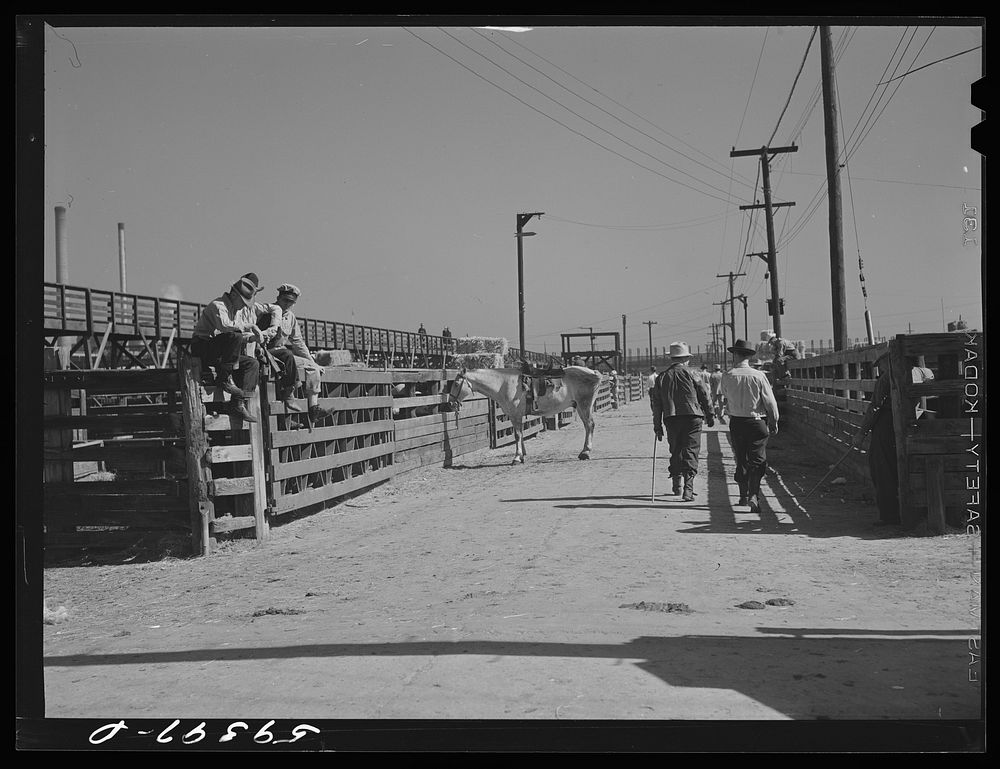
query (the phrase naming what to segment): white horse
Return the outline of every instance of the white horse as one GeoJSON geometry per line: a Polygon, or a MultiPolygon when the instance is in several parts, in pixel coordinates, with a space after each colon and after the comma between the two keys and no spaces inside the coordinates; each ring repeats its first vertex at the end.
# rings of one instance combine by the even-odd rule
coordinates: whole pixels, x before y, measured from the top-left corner
{"type": "Polygon", "coordinates": [[[574,407],[581,418],[585,431],[584,447],[578,457],[582,460],[590,458],[594,428],[593,405],[602,376],[599,372],[580,366],[568,366],[561,370],[558,377],[529,377],[516,368],[482,369],[462,369],[449,389],[449,396],[456,409],[460,408],[461,401],[475,391],[496,402],[511,421],[515,438],[515,456],[511,464],[524,463],[525,453],[522,431],[523,419],[528,415],[551,416],[574,407]]]}

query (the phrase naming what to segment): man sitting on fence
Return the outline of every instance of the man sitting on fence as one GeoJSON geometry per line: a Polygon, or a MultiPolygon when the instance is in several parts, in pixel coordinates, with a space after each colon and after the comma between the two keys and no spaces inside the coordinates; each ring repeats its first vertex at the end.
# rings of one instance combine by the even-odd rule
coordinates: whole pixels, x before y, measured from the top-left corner
{"type": "Polygon", "coordinates": [[[302,411],[293,399],[294,388],[300,381],[304,382],[310,420],[316,423],[333,414],[333,410],[319,406],[320,378],[324,370],[315,360],[302,338],[297,320],[292,309],[301,294],[299,287],[286,283],[279,286],[276,301],[270,308],[276,308],[276,312],[262,314],[259,320],[260,325],[264,327],[263,333],[267,351],[281,364],[281,371],[276,373],[278,377],[276,382],[277,396],[288,411],[302,411]]]}
{"type": "Polygon", "coordinates": [[[193,331],[191,349],[192,355],[201,359],[204,371],[213,366],[216,374],[215,384],[231,395],[231,414],[252,422],[256,421],[246,407],[246,402],[257,388],[260,367],[255,357],[256,344],[264,339],[256,321],[258,314],[265,311],[265,306],[254,302],[254,297],[262,290],[256,273],[247,273],[232,285],[226,294],[214,300],[205,307],[193,331]]]}

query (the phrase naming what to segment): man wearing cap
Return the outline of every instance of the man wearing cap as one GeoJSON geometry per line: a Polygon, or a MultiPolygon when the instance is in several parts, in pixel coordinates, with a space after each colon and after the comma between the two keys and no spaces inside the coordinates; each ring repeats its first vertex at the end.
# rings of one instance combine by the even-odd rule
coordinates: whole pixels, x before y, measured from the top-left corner
{"type": "Polygon", "coordinates": [[[300,381],[304,381],[309,417],[314,422],[321,421],[332,414],[333,410],[319,406],[320,378],[324,370],[315,360],[302,338],[296,316],[291,310],[302,293],[298,287],[286,283],[279,286],[276,300],[272,308],[276,308],[276,315],[262,316],[259,321],[265,328],[266,348],[280,362],[282,369],[277,384],[277,396],[288,411],[302,411],[292,398],[295,385],[300,381]]]}
{"type": "Polygon", "coordinates": [[[735,478],[740,494],[738,505],[749,505],[752,512],[759,513],[760,483],[767,469],[766,446],[769,436],[777,434],[779,416],[777,403],[766,374],[750,365],[750,358],[757,353],[745,340],[737,340],[733,346],[726,349],[737,357],[737,364],[722,376],[721,389],[730,419],[730,435],[736,462],[735,478]]]}
{"type": "Polygon", "coordinates": [[[724,407],[724,400],[721,391],[721,384],[723,374],[721,364],[715,364],[714,370],[709,376],[711,398],[714,414],[721,424],[725,424],[724,407]]]}
{"type": "Polygon", "coordinates": [[[232,413],[248,421],[256,421],[246,407],[246,401],[256,389],[259,375],[259,366],[255,357],[256,343],[263,341],[264,337],[257,324],[258,315],[267,311],[266,306],[254,302],[254,297],[263,289],[256,274],[247,273],[234,283],[224,295],[214,300],[205,307],[193,331],[191,353],[201,359],[203,368],[214,367],[216,372],[215,385],[230,393],[232,413]]]}
{"type": "Polygon", "coordinates": [[[683,483],[683,501],[694,501],[694,479],[698,470],[698,463],[703,417],[709,427],[714,426],[714,418],[705,387],[697,373],[688,368],[687,363],[691,356],[687,344],[679,341],[670,345],[671,365],[658,376],[650,393],[654,430],[657,440],[662,440],[665,425],[670,453],[669,472],[672,479],[672,492],[680,495],[683,483]]]}

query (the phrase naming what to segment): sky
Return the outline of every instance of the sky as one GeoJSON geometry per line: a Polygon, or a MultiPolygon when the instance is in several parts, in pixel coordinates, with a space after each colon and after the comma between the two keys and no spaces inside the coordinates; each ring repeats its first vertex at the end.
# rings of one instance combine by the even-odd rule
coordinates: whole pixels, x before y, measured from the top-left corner
{"type": "MultiPolygon", "coordinates": [[[[56,280],[54,208],[67,207],[68,284],[103,289],[119,288],[118,224],[124,224],[128,292],[207,303],[246,271],[259,274],[268,298],[285,281],[300,286],[299,316],[395,329],[505,337],[518,346],[517,214],[534,212],[523,247],[526,349],[560,352],[562,334],[623,332],[629,349],[682,341],[704,350],[729,292],[728,272],[737,273],[733,293],[746,296],[750,339],[769,327],[764,260],[743,255],[768,249],[764,216],[738,207],[763,200],[757,156],[730,158],[731,149],[796,146],[798,151],[772,157],[772,200],[795,203],[774,213],[783,336],[808,343],[833,336],[823,103],[820,94],[820,36],[812,26],[644,25],[530,26],[489,30],[472,18],[447,26],[343,26],[334,15],[324,27],[119,27],[107,16],[95,27],[49,26],[45,33],[45,281],[56,280]]],[[[983,116],[970,102],[970,84],[982,75],[982,29],[972,18],[958,26],[910,19],[887,25],[832,25],[840,130],[844,250],[849,338],[865,338],[860,257],[876,334],[935,332],[960,316],[973,328],[982,328],[980,232],[965,233],[965,212],[975,208],[982,228],[981,156],[970,148],[969,131],[983,116]]],[[[744,336],[743,306],[735,303],[738,336],[744,336]]]]}

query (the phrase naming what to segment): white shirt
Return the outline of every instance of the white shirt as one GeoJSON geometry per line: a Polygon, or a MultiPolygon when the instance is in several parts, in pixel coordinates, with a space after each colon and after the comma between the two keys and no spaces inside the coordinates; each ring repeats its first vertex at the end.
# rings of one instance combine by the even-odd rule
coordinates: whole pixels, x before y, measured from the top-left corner
{"type": "Polygon", "coordinates": [[[770,384],[765,373],[751,367],[748,360],[744,360],[723,375],[721,386],[722,393],[727,400],[729,415],[735,417],[748,417],[756,419],[769,418],[777,423],[779,418],[777,403],[770,384]]]}

